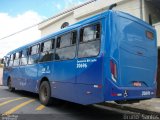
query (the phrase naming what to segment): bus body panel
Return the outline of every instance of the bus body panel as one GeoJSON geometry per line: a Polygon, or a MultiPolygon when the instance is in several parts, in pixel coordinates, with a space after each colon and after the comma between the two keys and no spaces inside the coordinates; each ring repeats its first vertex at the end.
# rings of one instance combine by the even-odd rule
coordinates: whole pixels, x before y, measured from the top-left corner
{"type": "Polygon", "coordinates": [[[25,72],[27,80],[26,88],[25,89],[30,91],[31,92],[35,92],[36,91],[36,87],[38,75],[38,72],[39,68],[38,70],[39,65],[37,64],[32,64],[34,65],[29,65],[25,68],[25,72]]]}
{"type": "Polygon", "coordinates": [[[76,93],[75,89],[76,85],[75,87],[76,79],[76,61],[74,58],[73,60],[69,60],[59,61],[54,62],[54,66],[53,79],[54,80],[50,81],[52,86],[52,96],[65,100],[72,101],[72,102],[76,101],[75,99],[76,93]]]}
{"type": "Polygon", "coordinates": [[[146,32],[149,31],[153,32],[151,33],[155,33],[155,31],[154,30],[147,27],[141,23],[137,23],[137,21],[119,16],[118,17],[119,21],[118,25],[119,24],[118,34],[120,34],[118,40],[119,42],[119,64],[120,70],[119,68],[120,74],[120,86],[124,87],[126,86],[133,87],[133,82],[137,81],[141,82],[143,88],[144,87],[155,87],[155,79],[156,71],[157,65],[156,67],[157,62],[156,58],[157,54],[157,51],[156,46],[157,48],[156,41],[156,35],[154,35],[154,39],[152,40],[147,38],[146,32]]]}
{"type": "Polygon", "coordinates": [[[85,105],[91,104],[104,102],[104,99],[103,88],[99,88],[94,85],[80,84],[76,84],[76,88],[75,89],[77,92],[76,99],[76,103],[82,104],[85,105]]]}
{"type": "Polygon", "coordinates": [[[54,64],[54,73],[53,80],[59,82],[72,83],[76,83],[76,60],[74,59],[72,60],[56,61],[54,64]]]}
{"type": "Polygon", "coordinates": [[[19,81],[18,80],[19,84],[18,88],[23,90],[27,90],[27,86],[28,82],[27,84],[28,79],[26,69],[27,66],[20,66],[19,68],[20,74],[19,72],[20,76],[19,75],[20,80],[19,81]]]}
{"type": "Polygon", "coordinates": [[[51,81],[53,81],[54,71],[54,64],[51,62],[45,62],[37,64],[39,65],[38,72],[38,77],[37,82],[42,82],[39,80],[41,80],[46,77],[47,78],[51,81]]]}
{"type": "Polygon", "coordinates": [[[6,86],[8,85],[7,81],[9,74],[9,68],[4,68],[3,71],[3,78],[2,83],[5,87],[6,86]]]}
{"type": "Polygon", "coordinates": [[[78,59],[77,61],[77,70],[76,68],[77,74],[77,82],[75,83],[79,84],[83,84],[98,85],[102,85],[102,74],[103,70],[102,72],[103,65],[102,67],[103,63],[103,58],[100,54],[100,56],[96,58],[86,58],[78,59]],[[79,67],[78,65],[82,65],[82,68],[81,66],[79,67]],[[84,68],[83,66],[84,64],[84,68]]]}
{"type": "MultiPolygon", "coordinates": [[[[19,76],[20,70],[19,72],[19,67],[13,67],[15,68],[11,68],[10,74],[11,72],[10,76],[11,74],[11,78],[13,81],[13,86],[19,87],[17,86],[19,86],[18,82],[19,84],[18,80],[19,82],[19,76]]],[[[21,76],[21,75],[20,74],[20,76],[21,76]]]]}
{"type": "Polygon", "coordinates": [[[91,104],[99,102],[103,102],[104,101],[103,94],[103,76],[102,78],[103,70],[103,58],[102,54],[98,54],[100,55],[96,58],[85,58],[79,59],[77,60],[77,64],[86,64],[86,66],[81,68],[80,66],[80,68],[77,66],[78,67],[76,71],[77,71],[77,75],[76,89],[75,87],[77,94],[77,102],[83,104],[87,104],[91,103],[91,104]],[[97,96],[99,97],[96,97],[97,96]]]}
{"type": "Polygon", "coordinates": [[[53,97],[64,100],[73,102],[77,103],[76,100],[76,96],[77,94],[75,88],[76,90],[76,84],[72,83],[64,82],[50,81],[51,89],[52,93],[52,97],[53,97]]]}

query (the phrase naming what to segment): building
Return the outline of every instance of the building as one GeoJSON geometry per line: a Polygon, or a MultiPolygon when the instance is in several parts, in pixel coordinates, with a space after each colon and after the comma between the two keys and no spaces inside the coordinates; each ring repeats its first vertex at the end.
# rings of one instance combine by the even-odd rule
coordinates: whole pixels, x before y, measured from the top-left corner
{"type": "MultiPolygon", "coordinates": [[[[108,9],[111,4],[117,3],[117,6],[112,9],[121,11],[126,12],[143,20],[153,25],[157,31],[157,35],[158,41],[157,45],[160,47],[160,0],[92,0],[83,4],[69,9],[48,19],[49,20],[44,21],[39,24],[39,30],[41,31],[41,35],[44,36],[62,29],[60,28],[68,24],[70,25],[81,20],[94,15],[98,13],[102,12],[108,9]]],[[[158,77],[157,82],[158,80],[158,85],[157,96],[159,96],[160,98],[160,69],[158,69],[158,77]]],[[[159,55],[159,63],[160,61],[160,53],[159,55]]]]}
{"type": "Polygon", "coordinates": [[[112,9],[116,10],[123,11],[131,14],[149,23],[150,22],[152,22],[157,31],[158,42],[158,46],[160,46],[160,1],[158,0],[91,0],[81,5],[73,7],[63,12],[52,17],[47,20],[44,21],[39,24],[39,30],[41,31],[41,35],[44,36],[57,31],[61,29],[63,23],[64,24],[68,24],[70,25],[81,20],[94,15],[98,13],[102,12],[108,9],[111,4],[116,3],[117,3],[117,6],[114,8],[112,9]]]}

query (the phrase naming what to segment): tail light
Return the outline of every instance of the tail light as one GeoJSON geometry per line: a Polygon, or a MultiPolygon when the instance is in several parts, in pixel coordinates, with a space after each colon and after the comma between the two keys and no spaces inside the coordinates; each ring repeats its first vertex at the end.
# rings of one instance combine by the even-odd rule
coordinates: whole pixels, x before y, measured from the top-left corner
{"type": "Polygon", "coordinates": [[[117,67],[116,63],[112,60],[110,62],[110,66],[112,79],[113,80],[116,82],[117,80],[117,67]]]}

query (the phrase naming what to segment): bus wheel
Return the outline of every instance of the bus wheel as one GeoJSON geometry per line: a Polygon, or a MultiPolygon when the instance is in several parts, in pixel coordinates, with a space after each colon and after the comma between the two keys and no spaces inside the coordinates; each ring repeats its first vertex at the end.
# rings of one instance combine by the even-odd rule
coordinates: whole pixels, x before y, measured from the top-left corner
{"type": "Polygon", "coordinates": [[[10,92],[14,92],[15,90],[14,86],[13,88],[12,85],[12,81],[10,77],[8,80],[8,88],[10,92]]]}
{"type": "Polygon", "coordinates": [[[46,106],[51,104],[52,101],[51,96],[51,89],[48,81],[45,81],[41,83],[39,93],[39,97],[40,101],[43,105],[47,105],[46,106]]]}

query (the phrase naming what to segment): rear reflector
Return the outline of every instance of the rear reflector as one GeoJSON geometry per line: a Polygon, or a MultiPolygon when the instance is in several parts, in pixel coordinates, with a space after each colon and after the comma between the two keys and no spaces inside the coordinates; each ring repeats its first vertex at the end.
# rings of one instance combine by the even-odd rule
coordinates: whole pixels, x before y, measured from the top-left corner
{"type": "Polygon", "coordinates": [[[117,79],[117,68],[116,64],[112,59],[110,62],[110,66],[112,77],[112,78],[115,82],[117,79]]]}
{"type": "Polygon", "coordinates": [[[102,85],[94,85],[94,88],[102,88],[102,85]]]}
{"type": "Polygon", "coordinates": [[[111,93],[111,96],[115,97],[116,96],[122,96],[122,93],[111,93]]]}
{"type": "Polygon", "coordinates": [[[146,31],[146,35],[148,39],[153,40],[154,38],[154,36],[152,32],[148,31],[146,31]]]}
{"type": "Polygon", "coordinates": [[[137,87],[141,87],[142,86],[141,82],[133,82],[133,86],[137,87]]]}

